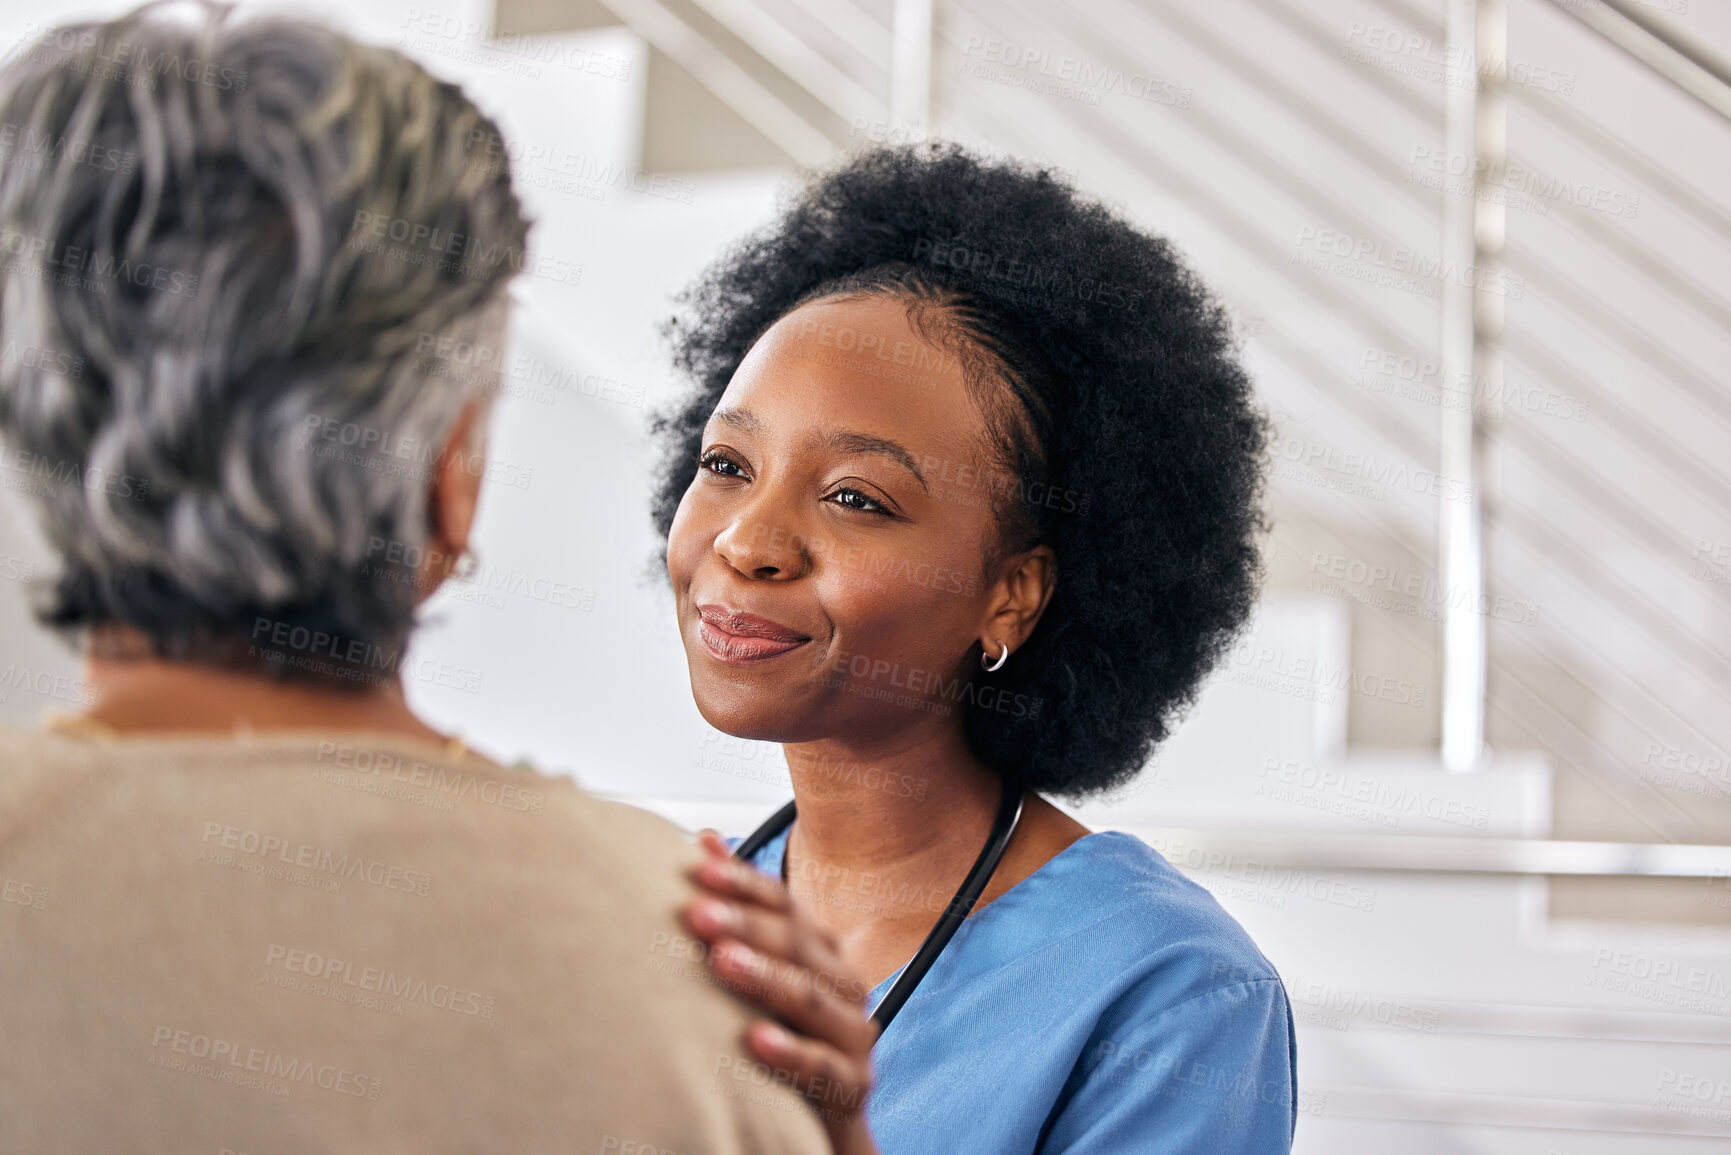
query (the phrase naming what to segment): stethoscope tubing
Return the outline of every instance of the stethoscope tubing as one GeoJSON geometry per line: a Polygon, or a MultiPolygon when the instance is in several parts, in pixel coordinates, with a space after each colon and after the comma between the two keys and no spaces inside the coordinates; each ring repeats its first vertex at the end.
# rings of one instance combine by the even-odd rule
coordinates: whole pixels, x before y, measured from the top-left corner
{"type": "MultiPolygon", "coordinates": [[[[964,881],[908,964],[904,967],[870,1017],[879,1025],[879,1039],[900,1011],[979,900],[1006,851],[1022,816],[1024,792],[1018,782],[1006,780],[991,832],[964,881]]],[[[790,800],[736,847],[735,857],[748,862],[772,840],[790,827],[797,815],[797,803],[790,800]]]]}

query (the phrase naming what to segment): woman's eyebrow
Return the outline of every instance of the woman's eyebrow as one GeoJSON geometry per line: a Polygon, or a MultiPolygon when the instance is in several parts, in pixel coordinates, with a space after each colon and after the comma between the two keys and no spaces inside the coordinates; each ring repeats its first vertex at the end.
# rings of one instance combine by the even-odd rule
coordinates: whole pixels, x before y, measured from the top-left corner
{"type": "MultiPolygon", "coordinates": [[[[892,440],[852,431],[841,430],[816,438],[837,452],[845,454],[875,454],[890,458],[908,470],[924,490],[929,493],[929,487],[914,455],[902,445],[892,440]]],[[[745,408],[716,408],[709,419],[745,432],[759,433],[766,427],[763,419],[745,408]]]]}
{"type": "Polygon", "coordinates": [[[760,432],[763,426],[763,420],[748,410],[736,408],[718,408],[711,413],[711,421],[719,421],[734,428],[747,432],[760,432]]]}
{"type": "Polygon", "coordinates": [[[915,457],[904,447],[895,441],[850,431],[837,431],[830,434],[827,439],[829,446],[836,451],[847,454],[867,453],[885,456],[897,462],[910,471],[923,489],[929,493],[929,488],[915,457]]]}

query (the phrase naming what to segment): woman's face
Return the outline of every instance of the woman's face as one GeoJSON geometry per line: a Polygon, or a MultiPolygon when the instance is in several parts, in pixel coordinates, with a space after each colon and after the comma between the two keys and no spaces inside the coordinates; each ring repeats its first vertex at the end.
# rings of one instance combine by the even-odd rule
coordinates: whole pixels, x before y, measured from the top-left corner
{"type": "Polygon", "coordinates": [[[916,727],[954,726],[981,639],[990,637],[1004,584],[985,568],[998,543],[992,489],[1014,482],[987,468],[985,420],[970,397],[956,354],[925,341],[910,324],[904,303],[889,296],[821,299],[795,310],[771,327],[740,365],[705,428],[699,469],[670,528],[668,562],[696,705],[711,725],[737,736],[785,742],[843,739],[864,747],[916,727]]]}

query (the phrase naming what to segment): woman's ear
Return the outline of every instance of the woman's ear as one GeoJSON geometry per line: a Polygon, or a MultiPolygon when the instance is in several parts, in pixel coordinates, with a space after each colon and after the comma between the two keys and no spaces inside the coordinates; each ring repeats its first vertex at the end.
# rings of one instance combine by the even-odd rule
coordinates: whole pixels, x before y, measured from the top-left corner
{"type": "Polygon", "coordinates": [[[475,398],[466,403],[453,425],[435,462],[428,492],[428,542],[417,583],[422,599],[431,595],[449,574],[459,558],[466,552],[475,517],[483,477],[486,471],[485,437],[488,406],[483,398],[475,398]]]}
{"type": "Polygon", "coordinates": [[[1056,585],[1056,561],[1054,551],[1048,545],[1040,545],[1005,558],[987,602],[987,616],[981,627],[981,642],[986,659],[997,661],[1007,648],[1012,653],[1022,645],[1033,631],[1050,600],[1056,585]]]}

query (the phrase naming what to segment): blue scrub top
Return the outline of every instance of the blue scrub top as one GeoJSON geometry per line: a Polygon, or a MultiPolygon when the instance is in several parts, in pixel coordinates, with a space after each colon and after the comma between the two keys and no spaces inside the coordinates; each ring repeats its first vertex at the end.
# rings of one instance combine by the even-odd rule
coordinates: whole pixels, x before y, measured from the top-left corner
{"type": "MultiPolygon", "coordinates": [[[[1134,835],[1104,831],[1084,836],[993,902],[969,916],[877,1044],[874,1056],[877,1083],[866,1113],[884,1155],[1014,1155],[1037,1152],[1047,1155],[1270,1155],[1289,1151],[1296,1118],[1296,1057],[1291,1012],[1281,979],[1238,923],[1212,897],[1134,835]]],[[[787,837],[785,832],[760,850],[753,865],[779,879],[787,837]]],[[[874,1007],[896,976],[890,976],[869,997],[874,1007]]]]}

